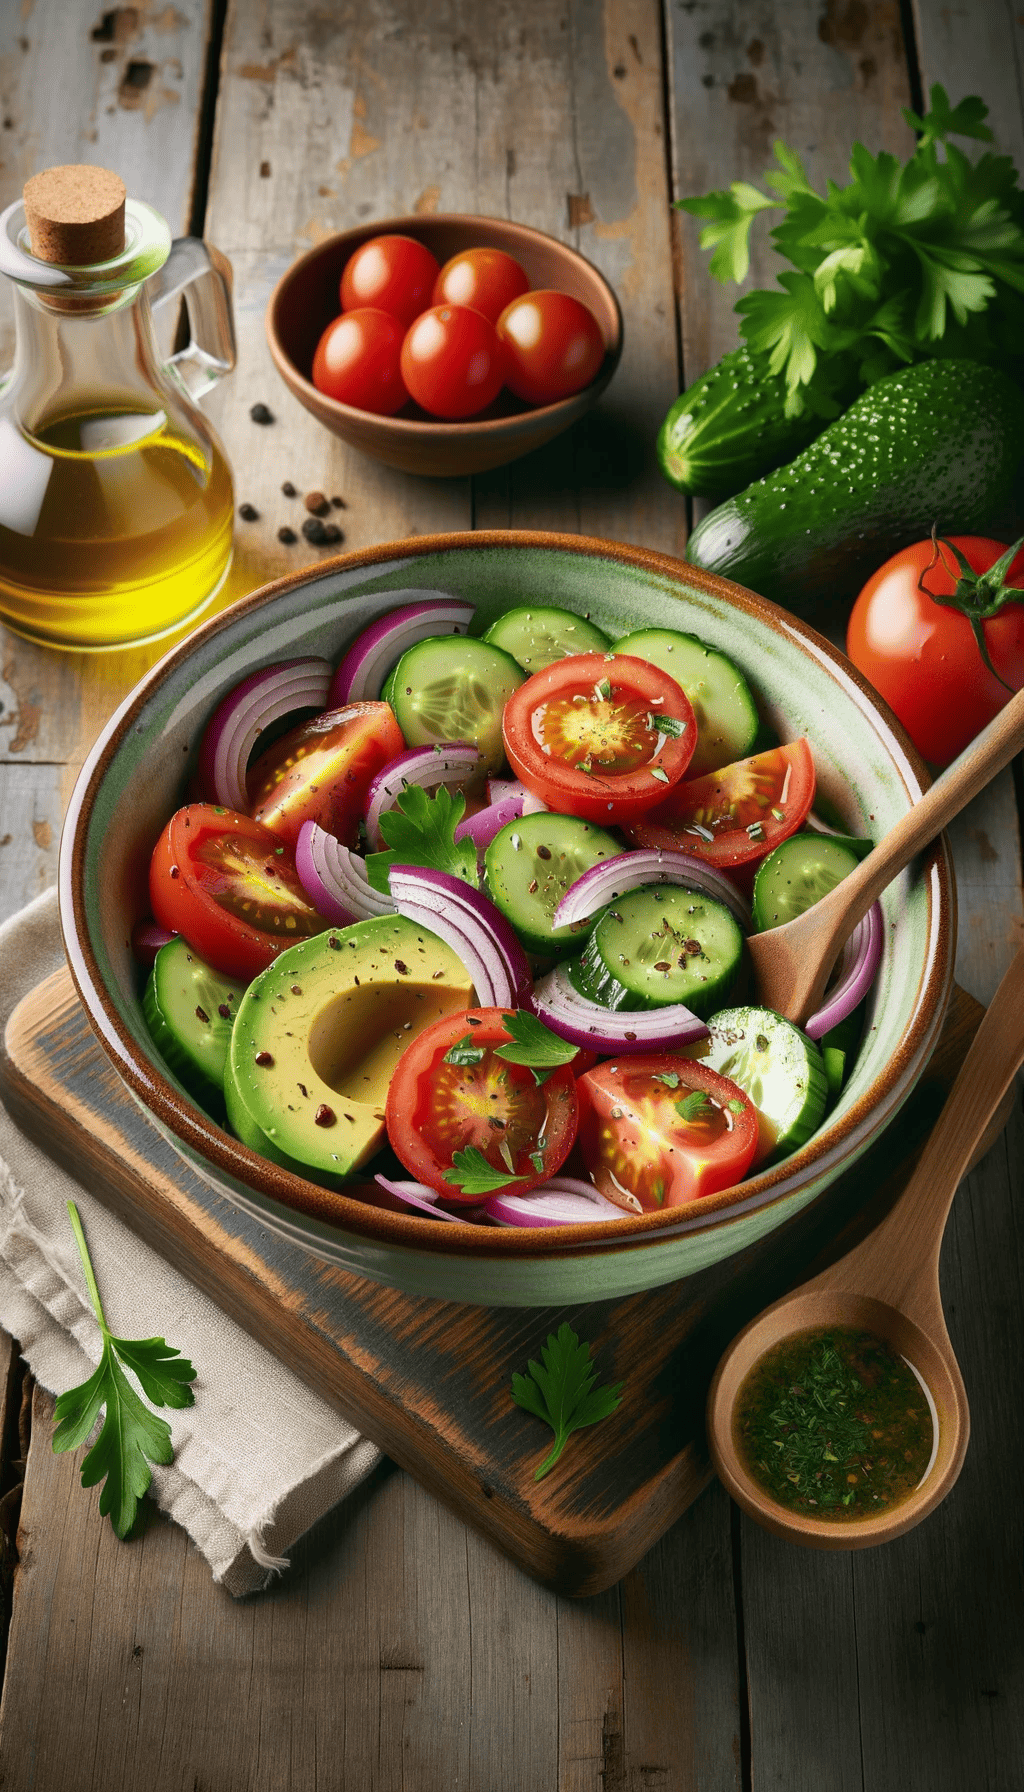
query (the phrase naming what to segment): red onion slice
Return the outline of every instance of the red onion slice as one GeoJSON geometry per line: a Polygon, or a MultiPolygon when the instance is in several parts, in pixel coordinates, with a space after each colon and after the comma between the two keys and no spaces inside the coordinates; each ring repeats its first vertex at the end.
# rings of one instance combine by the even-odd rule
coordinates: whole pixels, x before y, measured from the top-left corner
{"type": "MultiPolygon", "coordinates": [[[[452,1221],[457,1217],[439,1205],[440,1197],[436,1191],[426,1185],[415,1181],[391,1180],[378,1173],[373,1180],[393,1199],[387,1201],[381,1200],[379,1204],[393,1211],[412,1211],[440,1221],[452,1221]]],[[[366,1198],[376,1206],[378,1202],[371,1193],[366,1198]]]]}
{"type": "Polygon", "coordinates": [[[310,819],[302,825],[296,844],[296,870],[304,890],[318,912],[335,925],[346,926],[356,921],[396,912],[392,899],[369,884],[363,859],[310,819]]]}
{"type": "Polygon", "coordinates": [[[259,735],[272,723],[300,709],[322,710],[326,707],[331,676],[330,664],[321,658],[303,658],[266,667],[243,680],[220,702],[206,727],[200,747],[198,771],[203,787],[215,802],[241,814],[250,812],[245,780],[248,762],[259,735]]]}
{"type": "Polygon", "coordinates": [[[695,889],[726,906],[747,932],[751,928],[750,906],[729,879],[691,854],[665,849],[640,849],[602,860],[591,867],[569,888],[554,913],[553,923],[556,927],[581,922],[628,891],[651,884],[678,884],[695,889]]]}
{"type": "Polygon", "coordinates": [[[178,936],[159,925],[151,916],[138,921],[133,925],[130,942],[132,953],[137,962],[147,968],[151,968],[160,949],[178,936]]]}
{"type": "Polygon", "coordinates": [[[407,589],[390,594],[397,599],[416,599],[388,612],[361,633],[340,662],[331,683],[327,706],[332,707],[352,701],[378,697],[387,674],[406,650],[424,638],[467,633],[476,607],[457,598],[440,593],[407,589]]]}
{"type": "Polygon", "coordinates": [[[490,778],[487,784],[488,801],[492,804],[509,799],[518,799],[521,804],[519,814],[524,815],[549,812],[547,806],[517,779],[498,779],[490,778]]]}
{"type": "Polygon", "coordinates": [[[518,1193],[511,1189],[498,1191],[488,1197],[484,1205],[488,1217],[504,1225],[542,1227],[621,1220],[624,1216],[623,1209],[609,1201],[590,1184],[574,1178],[557,1177],[526,1193],[518,1193]]]}
{"type": "Polygon", "coordinates": [[[513,821],[521,818],[523,812],[521,799],[515,795],[492,803],[472,816],[468,816],[456,827],[454,837],[457,842],[465,837],[471,838],[479,854],[487,847],[501,829],[513,821]]]}
{"type": "Polygon", "coordinates": [[[485,762],[478,749],[470,743],[454,742],[438,746],[432,745],[415,747],[397,756],[376,774],[368,787],[365,810],[365,821],[370,850],[379,852],[385,845],[379,824],[381,814],[395,806],[398,798],[409,785],[416,784],[427,790],[435,790],[442,785],[451,788],[464,788],[480,771],[485,762]]]}
{"type": "Polygon", "coordinates": [[[570,981],[565,964],[556,967],[535,985],[529,1004],[542,1022],[561,1037],[578,1046],[610,1055],[617,1055],[675,1048],[708,1036],[708,1026],[682,1004],[670,1004],[653,1010],[629,1012],[608,1010],[580,995],[570,981]]]}
{"type": "Polygon", "coordinates": [[[488,897],[447,873],[419,867],[393,866],[389,872],[390,889],[398,912],[440,937],[459,955],[473,981],[479,1006],[518,1007],[530,986],[530,971],[526,956],[511,927],[488,897]]]}
{"type": "Polygon", "coordinates": [[[847,1017],[864,997],[876,976],[881,956],[884,932],[884,921],[880,904],[876,901],[850,936],[839,959],[835,981],[827,993],[822,1006],[805,1024],[803,1030],[812,1040],[817,1040],[847,1017]]]}

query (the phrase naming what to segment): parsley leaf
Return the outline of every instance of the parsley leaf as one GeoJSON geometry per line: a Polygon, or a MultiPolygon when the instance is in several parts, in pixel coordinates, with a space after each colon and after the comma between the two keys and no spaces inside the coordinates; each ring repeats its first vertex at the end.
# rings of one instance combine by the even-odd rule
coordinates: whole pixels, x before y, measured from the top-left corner
{"type": "Polygon", "coordinates": [[[469,1032],[458,1040],[453,1045],[444,1055],[443,1062],[459,1067],[472,1067],[482,1062],[485,1053],[483,1048],[475,1044],[473,1032],[469,1032]]]}
{"type": "Polygon", "coordinates": [[[512,1399],[518,1405],[543,1420],[555,1432],[555,1443],[550,1453],[535,1472],[534,1480],[543,1478],[559,1458],[571,1433],[611,1415],[621,1403],[621,1382],[612,1386],[594,1387],[595,1372],[589,1345],[583,1344],[567,1322],[563,1322],[557,1334],[550,1334],[541,1353],[542,1362],[528,1361],[529,1375],[514,1373],[512,1377],[512,1399]]]}
{"type": "Polygon", "coordinates": [[[465,799],[461,792],[452,794],[442,785],[432,795],[417,785],[411,785],[397,797],[396,806],[380,815],[380,830],[389,850],[368,854],[365,861],[368,880],[372,887],[384,894],[389,894],[388,873],[393,865],[413,865],[441,871],[460,878],[474,888],[478,887],[477,855],[473,841],[469,838],[456,842],[455,831],[465,812],[465,799]]]}
{"type": "Polygon", "coordinates": [[[748,182],[736,180],[727,191],[713,191],[704,196],[678,201],[678,208],[697,216],[711,220],[700,233],[701,249],[713,250],[708,270],[716,280],[742,282],[749,269],[749,237],[754,215],[779,203],[766,197],[748,182]]]}
{"type": "Polygon", "coordinates": [[[60,1395],[56,1403],[57,1426],[51,1445],[56,1454],[84,1444],[104,1409],[103,1426],[82,1465],[81,1480],[86,1487],[105,1481],[99,1503],[100,1515],[109,1515],[116,1535],[125,1539],[134,1524],[139,1501],[151,1483],[150,1463],[170,1463],[174,1457],[169,1425],[146,1406],[123,1371],[127,1368],[135,1374],[147,1398],[156,1405],[183,1408],[195,1403],[190,1385],[197,1373],[191,1363],[160,1337],[138,1340],[116,1339],[107,1326],[78,1211],[73,1202],[68,1202],[68,1211],[83,1264],[88,1291],[102,1334],[102,1357],[92,1376],[83,1384],[60,1395]]]}
{"type": "Polygon", "coordinates": [[[694,1123],[706,1120],[712,1104],[708,1095],[700,1090],[691,1090],[682,1101],[675,1103],[676,1110],[685,1123],[694,1123]]]}
{"type": "Polygon", "coordinates": [[[650,719],[648,725],[657,730],[666,737],[676,739],[680,738],[685,731],[687,726],[686,722],[669,715],[660,715],[650,719]]]}
{"type": "Polygon", "coordinates": [[[989,110],[977,96],[967,97],[954,108],[950,107],[947,93],[940,84],[934,84],[930,91],[930,110],[922,119],[909,108],[904,108],[902,114],[908,126],[920,135],[920,148],[934,142],[944,141],[951,133],[987,141],[993,141],[993,132],[984,122],[989,110]]]}
{"type": "Polygon", "coordinates": [[[525,1177],[496,1171],[477,1147],[468,1147],[453,1154],[453,1168],[444,1174],[444,1179],[458,1187],[467,1195],[485,1195],[514,1183],[524,1182],[525,1177]]]}
{"type": "Polygon", "coordinates": [[[577,1056],[577,1048],[552,1032],[535,1016],[524,1010],[510,1012],[502,1011],[506,1030],[512,1035],[512,1042],[495,1048],[495,1055],[508,1062],[529,1068],[533,1073],[536,1085],[541,1085],[555,1069],[572,1061],[577,1056]]]}

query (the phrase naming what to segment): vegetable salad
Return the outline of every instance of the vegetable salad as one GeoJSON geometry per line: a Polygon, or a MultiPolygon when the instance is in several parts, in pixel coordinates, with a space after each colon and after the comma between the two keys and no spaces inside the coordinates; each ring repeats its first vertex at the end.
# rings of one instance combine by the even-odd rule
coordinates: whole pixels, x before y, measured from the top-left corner
{"type": "Polygon", "coordinates": [[[620,1218],[701,1200],[801,1146],[819,1126],[857,1051],[861,1003],[878,963],[882,933],[875,910],[852,938],[822,1009],[801,1029],[761,1006],[747,986],[744,935],[795,917],[848,873],[871,844],[834,833],[812,814],[816,772],[807,740],[768,745],[747,680],[723,654],[685,633],[649,628],[612,640],[586,618],[547,605],[511,610],[478,637],[472,605],[448,596],[420,594],[361,633],[336,668],[315,657],[274,664],[247,678],[221,701],[205,729],[192,799],[171,816],[153,851],[148,888],[153,918],[135,930],[138,956],[151,964],[143,1005],[155,1043],[172,1071],[208,1113],[262,1155],[314,1180],[423,1217],[538,1226],[620,1218]]]}

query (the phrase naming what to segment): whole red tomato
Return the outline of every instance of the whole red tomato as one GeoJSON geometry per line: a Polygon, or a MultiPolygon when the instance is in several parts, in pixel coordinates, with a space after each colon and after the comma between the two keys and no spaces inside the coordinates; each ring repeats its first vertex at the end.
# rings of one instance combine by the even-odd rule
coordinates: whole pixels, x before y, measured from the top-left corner
{"type": "Polygon", "coordinates": [[[533,404],[549,404],[585,388],[593,379],[602,365],[606,348],[598,321],[584,304],[567,293],[551,290],[529,291],[509,304],[498,319],[497,330],[506,352],[508,364],[506,382],[515,395],[533,404]]]}
{"type": "Polygon", "coordinates": [[[388,312],[407,327],[428,304],[439,269],[438,261],[425,246],[416,239],[399,235],[384,235],[368,240],[354,252],[344,268],[340,285],[340,299],[343,312],[370,306],[388,312]]]}
{"type": "Polygon", "coordinates": [[[505,359],[493,325],[482,314],[466,306],[442,304],[422,313],[410,327],[401,350],[401,373],[410,394],[429,414],[454,421],[472,416],[494,401],[504,382],[505,359]]]}
{"type": "Polygon", "coordinates": [[[891,557],[869,580],[856,600],[848,625],[847,654],[891,706],[925,760],[939,768],[951,763],[1024,683],[1024,541],[1009,548],[1003,543],[976,535],[920,542],[891,557]],[[988,666],[978,643],[976,628],[983,638],[988,666]]]}
{"type": "Polygon", "coordinates": [[[384,310],[367,307],[342,313],[327,326],[316,349],[312,370],[312,382],[319,391],[341,402],[375,414],[394,415],[409,399],[399,366],[405,326],[384,310]]]}
{"type": "Polygon", "coordinates": [[[480,247],[466,250],[453,257],[442,267],[433,289],[432,304],[468,305],[495,323],[504,309],[530,287],[527,276],[516,259],[499,249],[480,247]]]}

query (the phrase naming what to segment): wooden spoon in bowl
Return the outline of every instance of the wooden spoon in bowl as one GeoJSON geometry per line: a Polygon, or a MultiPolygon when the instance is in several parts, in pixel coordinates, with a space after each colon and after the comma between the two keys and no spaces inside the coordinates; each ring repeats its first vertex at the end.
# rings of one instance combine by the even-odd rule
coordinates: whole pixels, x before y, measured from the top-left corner
{"type": "Polygon", "coordinates": [[[1024,947],[1005,974],[985,1014],[914,1173],[889,1214],[861,1244],[813,1280],[773,1304],[738,1335],[720,1361],[709,1392],[707,1410],[708,1441],[715,1469],[735,1500],[753,1518],[778,1535],[819,1548],[846,1549],[870,1546],[902,1534],[923,1519],[947,1495],[962,1467],[970,1431],[967,1396],[943,1317],[938,1275],[941,1241],[953,1196],[1024,1057],[1024,947]],[[747,1472],[734,1441],[735,1400],[748,1373],[767,1350],[795,1334],[823,1327],[850,1327],[879,1336],[916,1368],[931,1392],[938,1418],[938,1442],[930,1468],[913,1494],[877,1515],[843,1522],[807,1517],[778,1505],[747,1472]]]}
{"type": "Polygon", "coordinates": [[[851,932],[886,887],[991,780],[1024,745],[1024,690],[1018,693],[848,876],[823,898],[792,921],[750,937],[747,943],[754,970],[759,1003],[800,1025],[820,1006],[829,973],[851,932]]]}

